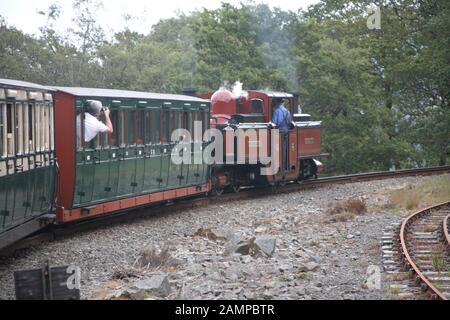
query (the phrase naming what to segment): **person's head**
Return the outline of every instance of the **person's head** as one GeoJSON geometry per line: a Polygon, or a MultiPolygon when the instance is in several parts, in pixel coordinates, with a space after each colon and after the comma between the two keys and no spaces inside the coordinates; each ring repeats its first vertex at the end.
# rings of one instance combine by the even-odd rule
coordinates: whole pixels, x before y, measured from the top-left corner
{"type": "Polygon", "coordinates": [[[278,107],[283,103],[283,99],[281,98],[274,98],[273,101],[274,107],[278,107]]]}
{"type": "Polygon", "coordinates": [[[87,112],[93,116],[94,116],[98,118],[101,114],[103,107],[101,102],[96,100],[87,100],[85,103],[84,108],[85,106],[85,112],[87,112]]]}

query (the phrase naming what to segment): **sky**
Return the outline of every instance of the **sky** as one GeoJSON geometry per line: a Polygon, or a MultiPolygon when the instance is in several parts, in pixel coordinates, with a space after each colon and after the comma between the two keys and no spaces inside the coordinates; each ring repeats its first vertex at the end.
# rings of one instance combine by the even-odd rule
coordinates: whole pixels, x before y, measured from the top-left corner
{"type": "MultiPolygon", "coordinates": [[[[244,0],[194,0],[190,1],[182,0],[161,0],[157,1],[151,0],[97,0],[103,2],[103,8],[98,14],[98,23],[104,30],[111,34],[118,31],[123,30],[126,25],[124,15],[128,14],[136,18],[128,22],[128,26],[131,30],[146,34],[151,30],[151,26],[160,20],[176,16],[178,12],[188,13],[195,10],[204,8],[213,9],[220,7],[221,2],[226,2],[237,5],[244,0]]],[[[38,34],[39,28],[45,24],[45,18],[37,13],[37,11],[45,11],[52,4],[59,4],[62,8],[63,12],[60,18],[57,29],[62,32],[71,26],[71,20],[73,16],[72,0],[0,0],[0,15],[5,18],[8,25],[13,26],[29,34],[38,34]]],[[[265,3],[272,7],[279,7],[284,10],[289,10],[296,11],[301,8],[306,9],[308,5],[319,2],[319,0],[254,0],[255,3],[265,3]]]]}

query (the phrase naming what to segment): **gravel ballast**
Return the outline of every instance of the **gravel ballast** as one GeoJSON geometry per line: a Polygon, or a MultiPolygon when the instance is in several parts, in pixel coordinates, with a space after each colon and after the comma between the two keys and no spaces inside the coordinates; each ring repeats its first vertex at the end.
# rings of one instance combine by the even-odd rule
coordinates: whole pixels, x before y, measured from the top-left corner
{"type": "Polygon", "coordinates": [[[133,283],[164,274],[169,281],[170,291],[165,281],[163,292],[168,294],[157,298],[166,299],[391,299],[390,294],[383,284],[381,289],[369,289],[366,284],[368,266],[381,266],[380,243],[384,227],[401,221],[404,215],[395,210],[390,210],[386,207],[389,190],[403,187],[408,184],[415,184],[434,177],[408,177],[392,179],[327,186],[285,194],[275,194],[269,197],[236,201],[187,210],[164,215],[156,215],[85,232],[27,249],[21,257],[0,257],[0,299],[14,299],[13,271],[39,267],[48,259],[52,266],[75,265],[81,267],[81,298],[119,297],[133,283]],[[369,211],[347,221],[335,222],[331,219],[330,206],[351,198],[359,198],[366,202],[369,211]],[[153,250],[156,256],[159,249],[165,252],[165,260],[155,264],[137,263],[145,252],[153,250]],[[242,251],[233,251],[237,245],[249,245],[242,251]]]}

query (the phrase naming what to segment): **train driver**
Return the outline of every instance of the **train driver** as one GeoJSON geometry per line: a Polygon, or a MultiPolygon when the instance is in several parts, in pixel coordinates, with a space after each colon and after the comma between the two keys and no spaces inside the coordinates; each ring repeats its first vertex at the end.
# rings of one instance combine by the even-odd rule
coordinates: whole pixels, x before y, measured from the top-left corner
{"type": "MultiPolygon", "coordinates": [[[[101,102],[96,100],[86,100],[84,107],[84,138],[85,142],[89,142],[95,138],[98,133],[113,133],[113,128],[112,123],[110,119],[110,109],[103,107],[101,102]],[[99,120],[102,113],[105,115],[105,120],[106,124],[99,120]]],[[[81,131],[80,124],[81,114],[77,116],[77,134],[80,139],[81,136],[81,131]]]]}
{"type": "Polygon", "coordinates": [[[274,105],[274,110],[273,114],[272,121],[278,128],[281,136],[282,142],[282,166],[284,170],[288,170],[289,165],[288,164],[288,145],[289,131],[291,124],[292,118],[290,113],[288,109],[284,106],[283,99],[279,98],[275,98],[273,101],[274,105]]]}

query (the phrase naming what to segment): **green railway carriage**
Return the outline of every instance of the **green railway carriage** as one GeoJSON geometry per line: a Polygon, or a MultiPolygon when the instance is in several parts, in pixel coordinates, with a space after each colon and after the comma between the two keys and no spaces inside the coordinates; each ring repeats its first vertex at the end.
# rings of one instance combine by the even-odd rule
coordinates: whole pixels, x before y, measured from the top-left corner
{"type": "Polygon", "coordinates": [[[193,139],[183,141],[186,150],[191,150],[191,158],[195,157],[195,152],[202,152],[206,142],[202,139],[204,131],[209,128],[210,101],[188,96],[148,93],[118,90],[56,87],[56,109],[57,154],[61,170],[61,183],[58,191],[57,222],[64,222],[147,204],[196,194],[208,191],[209,169],[206,164],[175,164],[171,158],[172,150],[176,147],[180,148],[179,141],[171,141],[171,134],[175,129],[186,128],[194,137],[194,122],[199,120],[202,124],[201,138],[197,141],[193,139]],[[115,131],[111,134],[100,134],[89,143],[85,143],[81,136],[76,134],[76,117],[84,117],[84,105],[87,100],[98,100],[111,111],[110,116],[115,131]]]}
{"type": "MultiPolygon", "coordinates": [[[[36,84],[16,80],[0,79],[0,245],[4,246],[14,241],[16,236],[14,230],[25,222],[51,211],[54,198],[54,180],[55,176],[54,151],[53,90],[36,84]]],[[[33,231],[40,225],[34,225],[28,230],[33,231]]]]}

